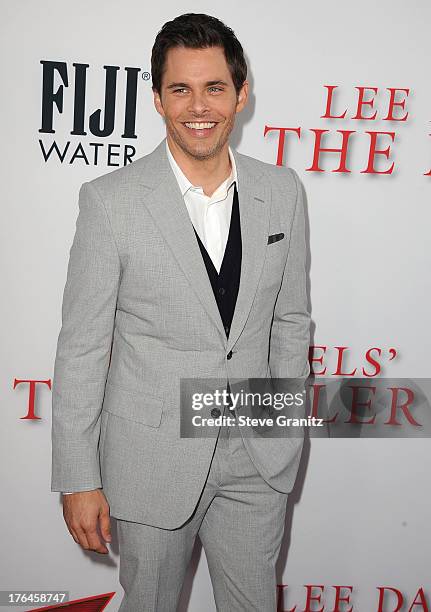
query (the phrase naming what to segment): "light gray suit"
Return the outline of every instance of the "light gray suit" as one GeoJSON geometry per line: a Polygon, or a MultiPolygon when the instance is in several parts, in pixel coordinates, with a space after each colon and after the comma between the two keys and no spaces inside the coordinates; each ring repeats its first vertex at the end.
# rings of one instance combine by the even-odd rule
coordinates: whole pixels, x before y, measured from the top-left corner
{"type": "MultiPolygon", "coordinates": [[[[80,191],[79,212],[68,268],[53,379],[52,448],[52,491],[77,491],[103,487],[113,517],[171,530],[180,527],[192,514],[207,478],[216,442],[215,438],[189,439],[179,437],[179,378],[210,377],[226,381],[233,378],[308,377],[309,313],[307,308],[303,190],[295,170],[270,165],[233,150],[237,167],[242,247],[241,281],[228,341],[188,213],[166,155],[164,139],[153,152],[129,165],[83,184],[80,191]],[[268,244],[268,235],[284,232],[284,239],[268,244]]],[[[296,477],[303,440],[248,437],[243,441],[254,466],[269,486],[281,493],[290,493],[296,477]]]]}

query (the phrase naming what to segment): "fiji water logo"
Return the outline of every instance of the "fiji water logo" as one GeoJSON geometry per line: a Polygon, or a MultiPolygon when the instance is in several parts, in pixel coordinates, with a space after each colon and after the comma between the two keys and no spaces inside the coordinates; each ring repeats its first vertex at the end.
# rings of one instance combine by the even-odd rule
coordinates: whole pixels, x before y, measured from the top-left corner
{"type": "Polygon", "coordinates": [[[42,70],[41,99],[41,122],[39,143],[44,162],[67,164],[102,165],[117,167],[132,162],[136,152],[135,145],[124,141],[136,139],[136,122],[138,87],[140,81],[150,82],[150,73],[135,67],[103,66],[104,75],[92,70],[89,64],[74,63],[70,66],[67,62],[46,60],[41,60],[42,70]],[[93,94],[89,101],[89,93],[92,77],[96,84],[96,94],[91,90],[93,94]],[[94,94],[99,102],[94,102],[94,94]]]}

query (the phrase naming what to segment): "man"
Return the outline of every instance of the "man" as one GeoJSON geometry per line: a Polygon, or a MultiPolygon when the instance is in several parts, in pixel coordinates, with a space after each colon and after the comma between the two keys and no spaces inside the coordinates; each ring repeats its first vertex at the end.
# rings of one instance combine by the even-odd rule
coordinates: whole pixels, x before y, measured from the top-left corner
{"type": "Polygon", "coordinates": [[[84,549],[106,553],[110,535],[110,515],[117,518],[120,549],[120,580],[125,592],[120,611],[175,611],[197,534],[205,550],[218,611],[275,611],[276,607],[275,567],[283,532],[287,497],[295,481],[303,440],[233,436],[225,426],[213,438],[179,436],[180,378],[214,378],[227,381],[237,378],[308,377],[309,313],[307,309],[303,196],[297,172],[262,162],[232,150],[228,144],[236,116],[246,105],[248,94],[247,70],[241,46],[231,29],[216,18],[201,14],[184,14],[165,24],[157,36],[151,53],[154,105],[166,123],[166,138],[149,154],[129,165],[82,185],[75,237],[71,248],[53,379],[53,458],[52,491],[63,491],[64,516],[71,535],[84,549]]]}

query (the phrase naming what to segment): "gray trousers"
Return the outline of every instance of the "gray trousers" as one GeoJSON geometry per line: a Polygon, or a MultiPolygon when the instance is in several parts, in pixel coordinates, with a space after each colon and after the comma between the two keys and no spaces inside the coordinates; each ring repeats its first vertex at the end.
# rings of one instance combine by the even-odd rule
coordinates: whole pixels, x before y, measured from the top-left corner
{"type": "Polygon", "coordinates": [[[265,482],[253,465],[239,433],[227,427],[221,427],[219,436],[206,483],[193,514],[180,529],[169,530],[117,519],[120,557],[120,581],[125,593],[118,612],[176,612],[186,572],[192,553],[196,536],[200,539],[207,559],[217,612],[276,612],[277,601],[275,566],[280,550],[284,529],[287,495],[276,491],[265,482]]]}

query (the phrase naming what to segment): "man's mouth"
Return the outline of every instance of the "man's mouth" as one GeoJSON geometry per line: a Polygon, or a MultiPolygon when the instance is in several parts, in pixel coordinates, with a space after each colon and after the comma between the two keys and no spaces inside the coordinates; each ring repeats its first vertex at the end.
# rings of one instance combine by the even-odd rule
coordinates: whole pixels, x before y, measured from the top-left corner
{"type": "Polygon", "coordinates": [[[184,125],[188,128],[194,130],[204,130],[211,129],[218,123],[214,122],[185,122],[184,125]]]}

